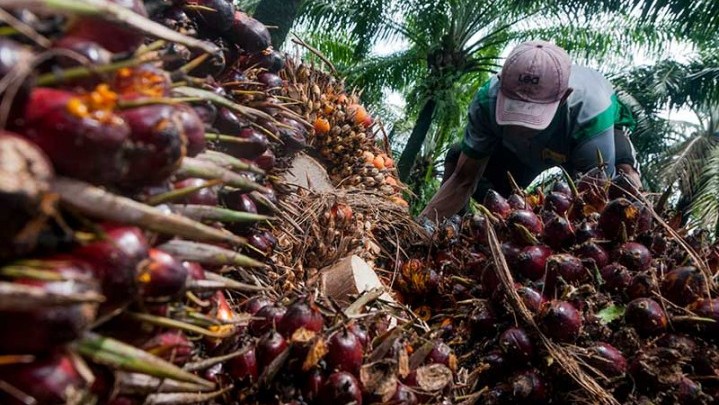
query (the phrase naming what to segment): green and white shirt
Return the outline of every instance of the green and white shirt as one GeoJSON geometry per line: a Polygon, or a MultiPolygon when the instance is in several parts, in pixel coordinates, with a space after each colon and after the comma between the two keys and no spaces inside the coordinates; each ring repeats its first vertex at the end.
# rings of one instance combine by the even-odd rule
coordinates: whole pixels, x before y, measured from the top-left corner
{"type": "Polygon", "coordinates": [[[523,164],[538,174],[542,171],[555,166],[564,166],[570,173],[585,172],[597,166],[598,150],[607,164],[607,175],[614,176],[614,161],[624,157],[615,156],[617,152],[626,153],[626,149],[615,150],[614,139],[614,128],[624,126],[632,128],[634,123],[630,110],[620,103],[610,82],[598,71],[573,64],[568,86],[574,90],[565,102],[559,108],[553,120],[547,128],[532,136],[508,131],[506,126],[497,125],[495,115],[497,95],[499,91],[499,79],[496,75],[486,83],[477,93],[469,109],[469,119],[462,145],[463,152],[471,158],[478,159],[489,157],[500,144],[512,151],[523,164]]]}

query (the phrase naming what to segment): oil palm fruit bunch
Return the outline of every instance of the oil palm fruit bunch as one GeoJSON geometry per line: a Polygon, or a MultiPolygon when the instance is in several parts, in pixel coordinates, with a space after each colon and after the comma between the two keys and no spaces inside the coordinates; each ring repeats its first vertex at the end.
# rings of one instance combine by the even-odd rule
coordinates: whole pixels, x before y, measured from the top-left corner
{"type": "Polygon", "coordinates": [[[448,219],[434,229],[433,246],[410,253],[408,259],[396,263],[398,285],[404,300],[415,308],[415,312],[437,328],[459,357],[481,371],[471,378],[466,393],[479,392],[477,400],[483,403],[567,403],[590,397],[594,402],[621,403],[711,403],[718,398],[716,383],[717,343],[714,328],[716,293],[711,245],[697,233],[673,228],[655,213],[647,200],[628,193],[609,193],[623,183],[593,176],[569,183],[561,181],[530,194],[517,190],[508,197],[490,191],[476,213],[448,219]]]}

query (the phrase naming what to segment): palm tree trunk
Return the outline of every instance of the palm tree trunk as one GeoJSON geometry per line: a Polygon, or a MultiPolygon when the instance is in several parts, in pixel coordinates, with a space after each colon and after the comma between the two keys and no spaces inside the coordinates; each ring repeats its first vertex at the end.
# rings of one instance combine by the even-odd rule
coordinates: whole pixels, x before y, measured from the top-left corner
{"type": "Polygon", "coordinates": [[[430,98],[425,103],[419,114],[415,125],[404,149],[401,155],[397,166],[399,175],[401,181],[405,182],[408,178],[417,156],[423,144],[432,122],[436,106],[436,102],[430,98]]]}
{"type": "Polygon", "coordinates": [[[284,42],[299,12],[300,6],[304,0],[261,0],[255,10],[253,17],[266,25],[271,27],[270,30],[273,47],[278,50],[284,42]]]}

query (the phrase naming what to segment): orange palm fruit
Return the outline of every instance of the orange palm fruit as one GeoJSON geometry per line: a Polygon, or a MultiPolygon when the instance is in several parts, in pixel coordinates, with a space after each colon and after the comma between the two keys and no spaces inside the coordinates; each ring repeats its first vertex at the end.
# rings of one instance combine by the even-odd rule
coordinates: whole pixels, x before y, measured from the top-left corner
{"type": "Polygon", "coordinates": [[[329,132],[331,128],[330,124],[328,120],[324,118],[317,118],[314,123],[314,130],[319,134],[325,134],[329,132]]]}

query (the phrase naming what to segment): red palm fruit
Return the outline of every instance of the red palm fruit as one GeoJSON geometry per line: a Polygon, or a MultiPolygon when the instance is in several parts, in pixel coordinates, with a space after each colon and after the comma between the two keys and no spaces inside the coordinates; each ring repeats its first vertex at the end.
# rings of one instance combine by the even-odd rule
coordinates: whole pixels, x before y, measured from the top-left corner
{"type": "Polygon", "coordinates": [[[334,333],[329,339],[327,344],[328,352],[325,358],[329,370],[334,371],[343,371],[351,373],[354,375],[359,375],[359,370],[363,363],[363,353],[364,349],[359,339],[347,329],[343,329],[334,333]]]}
{"type": "Polygon", "coordinates": [[[540,292],[533,288],[526,286],[519,286],[517,289],[517,293],[523,301],[528,310],[535,314],[539,312],[546,301],[544,297],[540,292]]]}
{"type": "Polygon", "coordinates": [[[642,335],[652,335],[660,333],[666,329],[668,322],[667,316],[661,306],[655,301],[649,298],[639,298],[632,301],[627,305],[625,315],[625,321],[636,329],[642,335]]]}
{"type": "MultiPolygon", "coordinates": [[[[81,17],[74,20],[67,31],[67,34],[96,42],[113,53],[126,52],[132,52],[140,46],[144,38],[144,33],[134,28],[125,25],[121,23],[115,23],[103,18],[85,17],[81,17]]],[[[143,0],[110,0],[110,2],[126,8],[146,18],[147,14],[143,0]]]]}
{"type": "Polygon", "coordinates": [[[255,295],[244,303],[242,307],[244,311],[252,315],[254,315],[261,309],[266,306],[273,304],[273,300],[266,296],[262,295],[255,295]]]}
{"type": "Polygon", "coordinates": [[[371,342],[369,334],[366,328],[355,322],[353,322],[348,325],[348,329],[359,341],[363,348],[368,349],[371,342]]]}
{"type": "Polygon", "coordinates": [[[227,361],[226,366],[227,371],[234,381],[243,381],[251,384],[257,381],[258,377],[258,369],[257,360],[254,347],[251,346],[239,349],[244,353],[227,361]]]}
{"type": "Polygon", "coordinates": [[[285,144],[285,148],[289,154],[304,149],[307,145],[308,129],[302,124],[295,120],[286,118],[282,118],[278,127],[280,138],[285,144]]]}
{"type": "Polygon", "coordinates": [[[285,66],[285,60],[283,55],[279,52],[268,48],[261,52],[250,55],[248,59],[244,63],[245,66],[249,67],[253,66],[259,68],[265,69],[272,73],[278,73],[285,66]]]}
{"type": "Polygon", "coordinates": [[[262,169],[268,171],[274,168],[276,162],[276,158],[274,152],[268,148],[263,154],[253,160],[256,165],[262,169]]]}
{"type": "Polygon", "coordinates": [[[259,336],[272,329],[278,324],[286,312],[286,308],[278,304],[271,305],[267,305],[258,310],[258,312],[253,316],[258,319],[253,319],[248,325],[250,333],[254,336],[259,336]]]}
{"type": "Polygon", "coordinates": [[[642,271],[647,269],[650,267],[652,260],[651,254],[645,246],[636,242],[628,242],[623,244],[617,249],[616,256],[619,262],[631,270],[636,271],[642,271]]]}
{"type": "Polygon", "coordinates": [[[550,246],[556,249],[569,246],[573,244],[575,239],[575,233],[574,228],[569,220],[565,217],[553,214],[553,216],[547,221],[545,221],[545,225],[542,234],[542,240],[550,246]]]}
{"type": "Polygon", "coordinates": [[[169,254],[158,249],[150,249],[149,254],[149,258],[141,263],[139,267],[138,278],[141,294],[145,299],[152,300],[168,300],[178,296],[184,291],[188,277],[188,271],[179,261],[169,254]]]}
{"type": "Polygon", "coordinates": [[[278,331],[284,336],[289,338],[297,329],[302,328],[311,331],[320,332],[324,325],[324,319],[315,304],[306,298],[302,298],[288,306],[284,315],[277,325],[278,331]]]}
{"type": "Polygon", "coordinates": [[[559,215],[562,215],[569,211],[569,209],[572,205],[572,201],[570,196],[566,194],[557,192],[551,192],[545,196],[543,208],[546,211],[550,211],[555,213],[559,215]]]}
{"type": "Polygon", "coordinates": [[[528,237],[522,227],[532,236],[537,237],[541,235],[544,227],[542,221],[534,212],[527,210],[514,210],[507,218],[508,227],[512,233],[513,236],[516,241],[527,244],[527,239],[528,237]]]}
{"type": "MultiPolygon", "coordinates": [[[[86,330],[90,328],[98,309],[98,302],[88,302],[70,305],[47,306],[33,310],[0,310],[0,324],[13,326],[5,329],[0,335],[0,353],[27,353],[44,352],[68,343],[80,337],[86,330]]],[[[81,262],[70,258],[56,257],[40,261],[34,261],[25,265],[20,262],[19,266],[28,266],[28,270],[38,270],[55,274],[63,279],[51,281],[23,277],[12,280],[16,283],[39,287],[50,293],[69,294],[100,293],[100,287],[87,266],[81,262]]]]}
{"type": "Polygon", "coordinates": [[[216,149],[237,158],[250,160],[255,159],[262,155],[269,147],[269,142],[266,136],[253,128],[243,128],[237,135],[241,143],[224,142],[219,144],[216,149]]]}
{"type": "Polygon", "coordinates": [[[680,306],[684,306],[706,296],[708,291],[706,279],[703,273],[693,266],[683,266],[675,269],[665,274],[660,286],[663,297],[680,306]]]}
{"type": "Polygon", "coordinates": [[[203,31],[207,31],[216,34],[221,34],[229,30],[234,22],[235,8],[231,1],[223,0],[188,0],[186,5],[191,6],[185,8],[185,12],[203,31]],[[202,6],[200,7],[192,7],[193,6],[202,6]]]}
{"type": "Polygon", "coordinates": [[[322,371],[316,367],[304,375],[301,388],[302,395],[305,400],[312,403],[318,399],[320,392],[325,381],[322,371]]]}
{"type": "Polygon", "coordinates": [[[582,243],[593,240],[600,239],[602,235],[600,229],[599,231],[597,222],[590,220],[584,219],[576,229],[576,239],[577,243],[582,243]]]}
{"type": "Polygon", "coordinates": [[[38,357],[30,363],[24,363],[0,365],[0,380],[30,397],[25,400],[21,400],[4,390],[0,390],[0,403],[9,405],[33,403],[42,404],[64,404],[71,403],[81,397],[88,388],[88,382],[83,378],[72,357],[64,353],[55,353],[38,357]]]}
{"type": "Polygon", "coordinates": [[[338,403],[347,404],[352,403],[356,405],[362,405],[362,394],[359,382],[352,374],[345,372],[335,372],[328,377],[323,386],[320,392],[318,403],[329,404],[338,403]]]}
{"type": "Polygon", "coordinates": [[[536,245],[523,248],[517,258],[514,268],[516,268],[519,274],[524,277],[531,280],[538,280],[544,276],[547,259],[551,256],[553,252],[549,247],[542,245],[536,245]]]}
{"type": "Polygon", "coordinates": [[[627,361],[622,352],[617,349],[613,346],[604,342],[596,342],[595,345],[589,348],[585,360],[588,364],[601,372],[607,377],[611,378],[623,376],[626,372],[628,366],[627,361]]]}
{"type": "Polygon", "coordinates": [[[517,194],[511,194],[507,200],[507,202],[512,209],[528,209],[528,207],[526,201],[521,195],[517,194]]]}
{"type": "Polygon", "coordinates": [[[100,85],[94,92],[84,95],[48,88],[36,88],[31,92],[29,104],[33,106],[25,111],[23,134],[42,149],[48,156],[59,173],[94,183],[105,184],[115,182],[121,178],[128,168],[123,158],[123,148],[130,135],[130,129],[123,119],[113,112],[116,95],[108,90],[106,86],[100,85]]]}
{"type": "Polygon", "coordinates": [[[497,326],[497,317],[489,302],[485,300],[477,300],[475,306],[467,320],[473,337],[479,338],[494,334],[497,326]]]}
{"type": "Polygon", "coordinates": [[[559,280],[560,277],[565,283],[573,285],[579,285],[590,280],[591,274],[584,266],[581,260],[574,256],[569,254],[556,254],[551,256],[547,260],[547,268],[545,280],[546,287],[551,291],[559,280]]]}
{"type": "Polygon", "coordinates": [[[558,181],[553,184],[551,191],[552,192],[560,193],[570,197],[572,196],[572,191],[568,184],[562,181],[558,181]]]}
{"type": "Polygon", "coordinates": [[[244,190],[230,189],[222,189],[220,195],[221,204],[232,210],[256,214],[258,210],[256,205],[250,196],[244,190]]]}
{"type": "Polygon", "coordinates": [[[632,281],[632,276],[626,267],[618,263],[611,263],[600,268],[600,274],[604,282],[603,289],[611,293],[621,293],[625,291],[632,281]]]}
{"type": "Polygon", "coordinates": [[[473,240],[477,243],[487,245],[487,219],[484,215],[480,214],[474,214],[469,221],[469,226],[470,234],[473,240]]]}
{"type": "Polygon", "coordinates": [[[282,87],[284,83],[283,79],[278,75],[274,73],[268,72],[262,72],[257,75],[257,81],[263,84],[268,88],[273,89],[282,87]]]}
{"type": "Polygon", "coordinates": [[[38,232],[29,233],[26,226],[42,214],[42,203],[45,196],[50,190],[50,182],[53,176],[52,167],[45,154],[36,146],[17,135],[9,132],[0,131],[0,176],[3,180],[0,186],[0,204],[3,208],[0,212],[0,221],[3,225],[0,229],[0,257],[5,258],[25,254],[33,250],[40,236],[38,232]],[[23,238],[18,237],[25,229],[25,234],[23,238]]]}
{"type": "Polygon", "coordinates": [[[518,403],[525,403],[529,404],[544,403],[547,401],[549,393],[546,384],[544,380],[537,371],[533,369],[528,369],[517,374],[513,377],[512,384],[512,392],[514,401],[518,401],[518,403]]]}
{"type": "Polygon", "coordinates": [[[534,346],[526,331],[520,328],[513,327],[504,331],[499,337],[499,345],[505,355],[513,359],[518,363],[524,363],[529,361],[534,355],[534,346]]]}
{"type": "Polygon", "coordinates": [[[627,236],[631,236],[635,233],[637,225],[637,220],[639,216],[639,212],[636,206],[632,204],[628,199],[620,198],[611,201],[604,207],[599,218],[598,224],[604,235],[608,238],[614,240],[618,239],[621,234],[625,232],[627,236]]]}
{"type": "Polygon", "coordinates": [[[715,298],[710,299],[701,299],[689,305],[688,309],[696,314],[697,316],[714,320],[713,323],[704,322],[700,323],[700,329],[709,331],[715,333],[719,328],[715,325],[719,325],[719,299],[715,298]]]}
{"type": "Polygon", "coordinates": [[[519,257],[522,251],[522,247],[512,242],[504,242],[501,246],[501,250],[510,268],[518,263],[519,257]]]}
{"type": "Polygon", "coordinates": [[[245,128],[250,127],[249,123],[243,120],[233,111],[225,107],[218,108],[217,116],[212,126],[220,133],[228,135],[233,135],[237,134],[245,128]]]}
{"type": "Polygon", "coordinates": [[[400,405],[417,405],[419,402],[417,397],[413,391],[407,386],[401,383],[397,383],[397,386],[395,392],[388,402],[393,404],[400,405]]]}
{"type": "Polygon", "coordinates": [[[234,20],[230,29],[224,32],[223,36],[231,42],[236,44],[245,51],[251,53],[259,52],[268,48],[271,44],[271,37],[266,26],[257,20],[242,12],[236,11],[234,15],[234,20]]]}
{"type": "Polygon", "coordinates": [[[198,114],[195,109],[187,105],[181,104],[176,106],[178,111],[178,115],[185,137],[187,140],[187,156],[193,157],[204,151],[206,147],[205,132],[204,124],[202,119],[198,114]]]}
{"type": "Polygon", "coordinates": [[[276,358],[288,347],[288,343],[282,335],[275,331],[269,331],[258,340],[255,351],[258,369],[261,373],[276,358]]]}
{"type": "Polygon", "coordinates": [[[583,243],[573,251],[580,258],[584,260],[591,260],[595,264],[598,269],[600,269],[609,263],[609,256],[605,249],[600,246],[600,245],[593,241],[588,241],[583,243]]]}
{"type": "Polygon", "coordinates": [[[635,273],[626,289],[626,294],[630,299],[634,299],[653,296],[655,293],[659,293],[659,289],[652,275],[646,272],[635,273]]]}
{"type": "Polygon", "coordinates": [[[123,99],[133,99],[147,97],[157,98],[162,97],[169,97],[172,85],[171,79],[168,72],[152,64],[143,64],[138,66],[121,68],[116,73],[112,87],[123,99]]]}
{"type": "Polygon", "coordinates": [[[456,369],[456,357],[453,353],[449,345],[441,341],[436,341],[432,349],[424,361],[428,364],[441,364],[446,366],[451,369],[456,369]]]}
{"type": "Polygon", "coordinates": [[[251,235],[248,239],[250,245],[259,250],[265,254],[270,255],[274,248],[273,241],[267,237],[268,233],[264,232],[260,234],[255,233],[251,235]]]}
{"type": "MultiPolygon", "coordinates": [[[[71,51],[75,54],[85,59],[84,63],[88,63],[95,65],[109,64],[112,59],[112,54],[106,49],[95,42],[84,39],[71,36],[63,36],[53,43],[53,49],[62,49],[71,51]]],[[[84,62],[78,59],[64,56],[57,57],[58,64],[63,67],[81,66],[84,62]]],[[[91,81],[96,83],[96,80],[91,81]]]]}
{"type": "Polygon", "coordinates": [[[122,182],[129,186],[136,186],[161,182],[167,179],[178,168],[187,151],[187,141],[179,109],[172,105],[156,104],[124,110],[121,115],[131,128],[130,140],[132,147],[128,147],[125,152],[125,158],[129,164],[129,170],[123,178],[122,182]]]}
{"type": "Polygon", "coordinates": [[[489,190],[485,196],[483,201],[483,205],[493,214],[503,219],[507,218],[512,211],[512,208],[507,200],[497,192],[493,190],[489,190]]]}
{"type": "MultiPolygon", "coordinates": [[[[187,204],[192,204],[214,206],[218,206],[218,193],[216,187],[205,187],[183,198],[180,202],[187,204]]],[[[176,190],[193,187],[198,187],[207,184],[207,180],[196,178],[188,178],[177,182],[173,185],[176,190]]]]}
{"type": "Polygon", "coordinates": [[[570,343],[576,341],[580,334],[582,329],[582,317],[578,310],[572,305],[565,301],[554,300],[544,305],[539,316],[539,322],[544,333],[551,338],[560,342],[565,342],[570,343]]]}
{"type": "Polygon", "coordinates": [[[88,263],[94,274],[100,282],[105,300],[100,307],[100,313],[107,313],[117,309],[135,300],[138,294],[137,275],[137,268],[141,261],[146,259],[149,255],[149,245],[142,232],[139,228],[110,224],[102,224],[105,238],[75,249],[72,253],[73,256],[88,263]]]}
{"type": "Polygon", "coordinates": [[[193,343],[180,331],[171,331],[161,333],[153,337],[142,345],[142,349],[149,353],[175,364],[180,365],[184,365],[191,358],[194,347],[193,343]]]}

